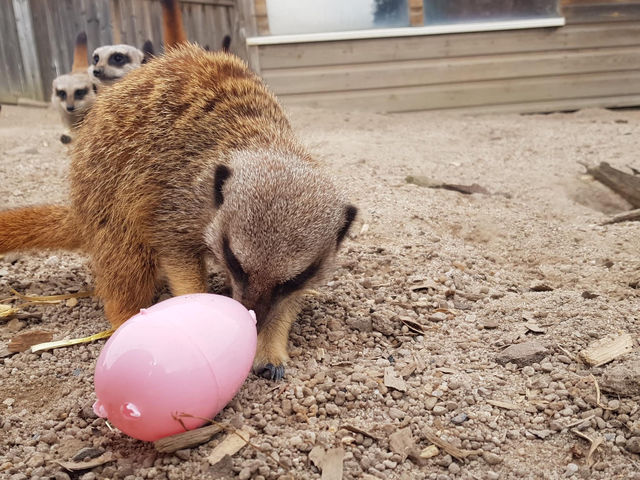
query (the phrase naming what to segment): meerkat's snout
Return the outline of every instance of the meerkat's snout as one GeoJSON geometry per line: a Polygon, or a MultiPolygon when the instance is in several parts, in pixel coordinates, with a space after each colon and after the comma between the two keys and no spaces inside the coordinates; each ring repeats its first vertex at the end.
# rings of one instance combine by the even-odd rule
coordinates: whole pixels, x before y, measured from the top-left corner
{"type": "Polygon", "coordinates": [[[93,69],[93,75],[98,78],[100,78],[103,76],[104,72],[103,68],[98,67],[93,69]]]}

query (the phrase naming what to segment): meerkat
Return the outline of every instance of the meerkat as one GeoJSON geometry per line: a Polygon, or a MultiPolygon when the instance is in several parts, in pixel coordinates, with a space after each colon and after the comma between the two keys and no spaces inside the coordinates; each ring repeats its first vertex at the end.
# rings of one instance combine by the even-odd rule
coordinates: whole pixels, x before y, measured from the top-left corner
{"type": "Polygon", "coordinates": [[[92,63],[88,68],[89,75],[97,82],[99,90],[103,87],[112,85],[121,79],[130,72],[140,67],[145,62],[145,56],[144,52],[133,46],[124,44],[107,45],[96,48],[92,55],[92,63]]]}
{"type": "MultiPolygon", "coordinates": [[[[102,46],[94,50],[92,57],[92,64],[88,68],[90,76],[95,78],[100,88],[112,85],[121,80],[124,76],[148,62],[153,55],[153,47],[150,41],[146,41],[141,50],[129,45],[123,44],[102,46]]],[[[181,12],[177,0],[161,0],[164,42],[166,48],[186,42],[186,35],[183,28],[181,12]]]]}
{"type": "MultiPolygon", "coordinates": [[[[94,102],[97,90],[96,86],[87,72],[88,65],[87,50],[87,37],[85,32],[80,32],[77,36],[74,51],[73,65],[71,73],[59,76],[54,79],[52,85],[52,104],[59,113],[64,124],[72,134],[82,121],[86,113],[94,102]]],[[[71,136],[64,134],[60,137],[63,143],[71,142],[71,136]]]]}
{"type": "Polygon", "coordinates": [[[208,52],[190,43],[171,48],[166,55],[154,59],[102,93],[83,122],[73,147],[70,171],[71,206],[37,206],[0,212],[0,253],[17,249],[51,248],[82,249],[91,256],[96,292],[103,301],[107,318],[115,328],[152,302],[160,279],[165,278],[174,296],[207,291],[205,260],[209,256],[219,265],[228,280],[232,297],[257,314],[258,343],[254,371],[273,380],[283,378],[290,327],[300,311],[303,292],[325,280],[333,269],[337,252],[358,212],[298,141],[277,99],[242,60],[226,52],[208,52]]]}

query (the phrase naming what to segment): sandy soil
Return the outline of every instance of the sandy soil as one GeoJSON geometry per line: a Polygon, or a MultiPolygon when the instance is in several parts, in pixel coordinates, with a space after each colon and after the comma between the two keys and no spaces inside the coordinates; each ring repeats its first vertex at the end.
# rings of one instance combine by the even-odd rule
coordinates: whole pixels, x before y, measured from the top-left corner
{"type": "MultiPolygon", "coordinates": [[[[361,214],[341,254],[335,277],[309,300],[290,337],[291,361],[284,381],[276,383],[251,375],[234,401],[217,418],[256,431],[253,441],[263,453],[249,447],[213,466],[207,459],[222,435],[199,447],[170,454],[157,454],[152,446],[113,431],[92,413],[94,365],[104,341],[40,354],[20,353],[0,359],[0,479],[122,479],[319,478],[322,451],[343,452],[344,478],[429,479],[591,478],[600,479],[640,479],[640,389],[638,348],[603,367],[591,368],[579,362],[577,353],[598,339],[628,331],[637,343],[640,332],[640,223],[599,225],[608,215],[629,208],[616,195],[584,176],[578,161],[640,167],[640,112],[595,110],[541,116],[510,115],[469,117],[432,113],[380,115],[299,109],[290,112],[302,138],[348,188],[361,214]],[[89,470],[69,473],[55,461],[67,461],[86,446],[115,455],[114,461],[89,470]],[[468,195],[406,183],[408,175],[421,175],[449,183],[480,184],[491,193],[468,195]],[[466,451],[460,460],[443,451],[428,459],[418,457],[434,435],[466,451]],[[531,341],[540,351],[532,357],[503,358],[506,347],[531,341]],[[603,388],[615,374],[619,382],[597,400],[594,378],[603,388]],[[603,442],[588,461],[589,443],[574,431],[603,442]],[[384,372],[400,378],[397,390],[385,385],[384,372]],[[275,455],[286,469],[264,454],[275,455]]],[[[66,201],[66,149],[58,141],[61,128],[52,111],[3,106],[0,116],[0,207],[66,201]]],[[[85,259],[72,253],[9,253],[0,260],[0,297],[10,297],[9,287],[31,294],[57,294],[89,289],[92,281],[85,259]]],[[[21,318],[0,318],[0,349],[16,335],[34,329],[52,331],[55,338],[87,336],[107,328],[99,301],[82,298],[76,306],[56,305],[31,307],[21,318]]]]}

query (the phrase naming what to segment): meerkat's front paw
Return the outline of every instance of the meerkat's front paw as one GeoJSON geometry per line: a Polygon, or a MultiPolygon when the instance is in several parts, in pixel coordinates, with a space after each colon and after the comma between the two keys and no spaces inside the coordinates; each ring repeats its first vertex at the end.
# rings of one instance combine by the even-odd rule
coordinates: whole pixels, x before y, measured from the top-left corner
{"type": "Polygon", "coordinates": [[[257,353],[253,365],[253,371],[258,375],[271,380],[279,380],[283,378],[285,373],[285,366],[286,362],[289,358],[286,351],[286,344],[282,345],[265,335],[261,332],[258,336],[257,353]]]}
{"type": "Polygon", "coordinates": [[[285,365],[283,364],[276,366],[271,363],[269,363],[262,367],[254,367],[254,370],[257,375],[270,380],[276,381],[284,378],[285,372],[285,365]]]}

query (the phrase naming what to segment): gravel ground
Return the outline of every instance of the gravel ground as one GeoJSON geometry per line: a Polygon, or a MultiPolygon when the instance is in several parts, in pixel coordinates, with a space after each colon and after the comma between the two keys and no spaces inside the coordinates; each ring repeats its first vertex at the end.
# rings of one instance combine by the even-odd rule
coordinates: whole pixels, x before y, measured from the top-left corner
{"type": "MultiPolygon", "coordinates": [[[[349,190],[361,214],[341,253],[335,277],[309,300],[290,337],[291,360],[285,380],[275,383],[251,375],[237,396],[216,419],[254,432],[254,444],[212,466],[208,457],[223,435],[199,447],[165,455],[112,429],[93,414],[93,368],[104,341],[37,354],[20,353],[0,359],[0,478],[13,479],[257,479],[321,478],[336,479],[341,457],[345,479],[472,479],[551,478],[640,479],[640,355],[637,349],[599,368],[590,368],[579,361],[578,353],[596,340],[626,332],[639,341],[640,223],[599,225],[608,215],[629,208],[621,199],[585,176],[578,161],[640,167],[640,111],[587,110],[569,114],[527,116],[509,115],[470,117],[433,113],[381,115],[297,109],[290,112],[301,136],[315,155],[327,163],[349,190]],[[490,193],[469,195],[407,183],[406,176],[425,176],[448,183],[481,185],[490,193]],[[70,473],[56,462],[69,460],[89,446],[91,455],[112,454],[114,460],[92,469],[70,473]],[[589,458],[589,442],[579,434],[601,443],[589,458]],[[433,449],[432,442],[446,441],[455,449],[433,449]],[[604,390],[598,400],[596,383],[604,390]]],[[[67,158],[57,118],[52,111],[4,106],[0,114],[0,196],[3,207],[65,201],[67,158]]],[[[59,294],[91,289],[92,280],[83,257],[63,252],[28,253],[6,254],[0,261],[0,297],[10,297],[9,287],[31,294],[59,294]]],[[[0,350],[16,335],[35,329],[51,331],[55,338],[86,336],[108,328],[99,301],[87,298],[68,304],[29,307],[19,318],[0,318],[0,350]]],[[[212,290],[220,291],[220,280],[211,276],[212,290]]]]}

